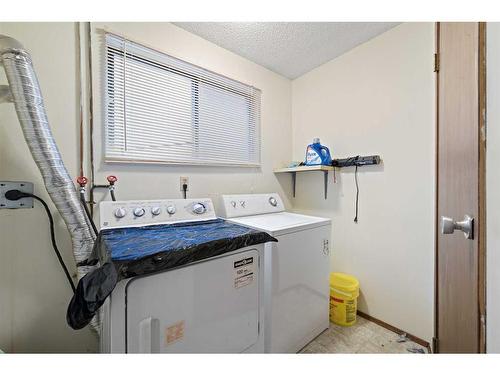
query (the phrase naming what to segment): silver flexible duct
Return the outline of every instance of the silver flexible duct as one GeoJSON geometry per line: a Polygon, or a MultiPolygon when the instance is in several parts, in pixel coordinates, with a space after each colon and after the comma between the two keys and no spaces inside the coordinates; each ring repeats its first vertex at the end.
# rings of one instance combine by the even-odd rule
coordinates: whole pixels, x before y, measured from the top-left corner
{"type": "MultiPolygon", "coordinates": [[[[70,233],[75,261],[80,262],[88,258],[91,252],[95,240],[95,236],[90,226],[79,199],[78,194],[62,159],[53,137],[45,110],[39,83],[29,54],[17,40],[0,34],[0,65],[3,64],[10,89],[10,96],[3,85],[1,91],[0,100],[6,102],[13,102],[27,143],[34,159],[42,175],[47,192],[61,215],[70,233]]],[[[90,271],[92,267],[78,267],[78,280],[90,271]]],[[[98,322],[94,319],[93,327],[98,329],[98,322]]]]}

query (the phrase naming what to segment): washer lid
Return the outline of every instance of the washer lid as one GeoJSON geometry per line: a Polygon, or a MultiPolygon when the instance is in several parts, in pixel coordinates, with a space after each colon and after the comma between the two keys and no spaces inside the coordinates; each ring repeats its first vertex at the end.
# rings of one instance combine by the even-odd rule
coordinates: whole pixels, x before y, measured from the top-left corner
{"type": "Polygon", "coordinates": [[[236,223],[255,229],[264,231],[274,236],[276,236],[289,233],[331,224],[331,220],[327,218],[316,217],[286,212],[281,212],[277,213],[249,216],[229,219],[227,220],[236,223]]]}

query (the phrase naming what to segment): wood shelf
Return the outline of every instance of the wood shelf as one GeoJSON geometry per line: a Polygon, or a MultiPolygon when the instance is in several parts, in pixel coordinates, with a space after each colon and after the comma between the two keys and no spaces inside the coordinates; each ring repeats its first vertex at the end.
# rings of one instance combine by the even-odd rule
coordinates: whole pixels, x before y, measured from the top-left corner
{"type": "Polygon", "coordinates": [[[306,172],[319,171],[323,172],[324,176],[324,198],[327,199],[328,181],[328,171],[334,171],[334,167],[322,165],[316,166],[301,166],[288,168],[284,168],[274,169],[274,173],[292,173],[292,179],[293,197],[295,197],[296,187],[296,172],[306,172]]]}
{"type": "Polygon", "coordinates": [[[286,168],[275,169],[273,173],[292,173],[296,172],[315,171],[333,171],[335,167],[329,166],[320,165],[316,166],[300,166],[296,167],[286,168]]]}

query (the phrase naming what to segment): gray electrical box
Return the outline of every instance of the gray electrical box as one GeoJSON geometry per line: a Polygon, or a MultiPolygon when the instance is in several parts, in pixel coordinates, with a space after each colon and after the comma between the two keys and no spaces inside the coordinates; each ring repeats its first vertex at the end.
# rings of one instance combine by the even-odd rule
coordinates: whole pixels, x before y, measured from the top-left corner
{"type": "Polygon", "coordinates": [[[33,183],[21,181],[0,181],[0,209],[4,209],[7,208],[11,209],[24,208],[33,208],[33,198],[29,197],[20,199],[16,201],[12,201],[5,198],[5,193],[10,190],[19,190],[23,192],[33,194],[34,190],[34,186],[33,183]]]}

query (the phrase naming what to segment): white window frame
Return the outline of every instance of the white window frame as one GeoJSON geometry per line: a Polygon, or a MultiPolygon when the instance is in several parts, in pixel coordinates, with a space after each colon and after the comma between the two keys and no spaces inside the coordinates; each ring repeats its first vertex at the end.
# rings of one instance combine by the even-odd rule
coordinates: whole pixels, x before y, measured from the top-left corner
{"type": "MultiPolygon", "coordinates": [[[[139,163],[177,165],[227,166],[240,167],[261,167],[261,126],[260,122],[261,100],[261,90],[251,86],[174,57],[113,33],[106,32],[104,36],[104,133],[104,161],[111,163],[139,163]],[[192,80],[192,84],[196,83],[214,87],[221,92],[236,93],[248,100],[248,130],[249,134],[248,153],[248,160],[217,160],[213,157],[209,160],[203,160],[203,154],[189,160],[179,160],[163,158],[156,159],[152,157],[142,158],[128,151],[121,151],[123,155],[117,155],[116,147],[112,150],[110,146],[111,141],[110,126],[110,120],[113,115],[109,112],[111,104],[109,86],[110,75],[107,70],[111,68],[108,62],[109,50],[113,49],[118,55],[119,49],[112,46],[108,42],[108,37],[119,40],[123,43],[124,66],[128,60],[126,46],[131,45],[144,49],[146,57],[134,54],[134,59],[141,60],[161,68],[187,77],[192,80]],[[148,52],[157,58],[149,60],[148,52]],[[158,58],[164,57],[165,61],[159,62],[158,58]],[[188,68],[184,71],[182,67],[188,68]]],[[[199,115],[194,114],[200,111],[200,105],[193,95],[191,101],[193,106],[191,123],[195,132],[199,115]]],[[[124,132],[126,132],[126,115],[124,117],[124,132]]],[[[199,149],[199,145],[192,146],[199,149]]],[[[224,124],[218,124],[218,128],[224,124]]]]}

